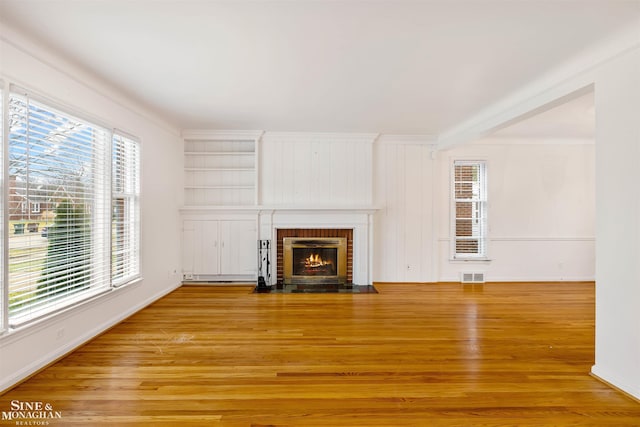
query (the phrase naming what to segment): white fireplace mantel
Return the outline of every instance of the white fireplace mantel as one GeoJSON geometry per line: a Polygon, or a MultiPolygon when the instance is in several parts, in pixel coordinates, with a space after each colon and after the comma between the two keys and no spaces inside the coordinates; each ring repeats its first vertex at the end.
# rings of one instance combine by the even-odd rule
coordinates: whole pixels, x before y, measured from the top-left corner
{"type": "Polygon", "coordinates": [[[212,217],[226,219],[235,219],[240,217],[246,219],[256,219],[258,227],[258,239],[266,239],[271,240],[272,282],[276,281],[277,262],[276,243],[277,229],[284,228],[344,228],[353,230],[353,283],[359,285],[370,285],[372,279],[374,231],[373,222],[375,213],[381,209],[375,206],[321,205],[317,206],[283,205],[253,205],[251,206],[185,206],[180,210],[183,217],[194,219],[208,219],[212,217]]]}
{"type": "MultiPolygon", "coordinates": [[[[285,228],[338,228],[353,229],[353,283],[360,285],[371,285],[372,275],[373,243],[373,216],[378,208],[370,206],[351,207],[341,206],[332,207],[324,206],[313,207],[307,206],[278,206],[259,209],[259,235],[261,239],[269,239],[275,243],[278,229],[285,228]]],[[[273,271],[277,271],[276,245],[272,244],[272,249],[273,271]]],[[[275,275],[272,275],[272,281],[276,281],[275,275]]]]}

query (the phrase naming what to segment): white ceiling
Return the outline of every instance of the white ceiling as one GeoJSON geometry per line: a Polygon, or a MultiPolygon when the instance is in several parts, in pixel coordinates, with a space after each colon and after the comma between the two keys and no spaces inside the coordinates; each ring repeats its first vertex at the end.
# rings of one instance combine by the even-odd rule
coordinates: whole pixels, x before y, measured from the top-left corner
{"type": "Polygon", "coordinates": [[[0,0],[0,18],[7,24],[94,73],[165,117],[171,123],[183,129],[259,129],[272,131],[367,132],[438,135],[543,74],[636,22],[640,14],[640,0],[467,0],[295,1],[95,0],[0,0]]]}

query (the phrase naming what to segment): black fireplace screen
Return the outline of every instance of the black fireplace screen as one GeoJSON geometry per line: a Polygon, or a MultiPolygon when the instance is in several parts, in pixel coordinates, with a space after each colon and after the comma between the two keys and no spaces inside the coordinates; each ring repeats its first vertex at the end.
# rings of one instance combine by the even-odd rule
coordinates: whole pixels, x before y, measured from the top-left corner
{"type": "Polygon", "coordinates": [[[338,248],[293,248],[293,275],[298,276],[337,276],[338,248]]]}

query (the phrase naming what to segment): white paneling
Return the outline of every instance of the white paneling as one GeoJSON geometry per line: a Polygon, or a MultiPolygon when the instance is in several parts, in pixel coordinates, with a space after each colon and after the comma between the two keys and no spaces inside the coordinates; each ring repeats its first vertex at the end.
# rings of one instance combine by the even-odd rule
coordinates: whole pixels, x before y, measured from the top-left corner
{"type": "MultiPolygon", "coordinates": [[[[330,143],[329,162],[323,167],[325,168],[318,167],[317,173],[321,173],[322,170],[327,170],[327,165],[332,165],[331,168],[335,170],[343,170],[349,166],[346,160],[344,147],[340,145],[340,143],[335,141],[330,143]]],[[[342,174],[338,173],[327,173],[330,184],[330,196],[333,200],[340,201],[344,201],[348,192],[342,174]]]]}
{"type": "Polygon", "coordinates": [[[301,203],[303,205],[307,205],[312,197],[313,191],[311,184],[312,177],[310,172],[312,172],[311,165],[311,143],[299,144],[289,143],[292,147],[293,154],[292,167],[292,174],[288,177],[293,184],[293,192],[291,202],[301,203]]]}
{"type": "MultiPolygon", "coordinates": [[[[295,161],[295,142],[291,141],[285,141],[278,144],[280,151],[280,157],[275,165],[262,165],[267,174],[275,169],[270,166],[274,166],[280,175],[280,186],[274,189],[277,194],[277,200],[282,204],[289,203],[295,199],[295,181],[293,178],[296,172],[295,161]]],[[[265,199],[265,204],[269,204],[271,200],[268,196],[265,199]]],[[[265,149],[269,150],[269,143],[267,143],[265,137],[265,149]]]]}
{"type": "Polygon", "coordinates": [[[420,277],[427,281],[432,281],[439,277],[437,268],[438,264],[436,236],[435,218],[434,201],[435,195],[434,193],[437,163],[432,160],[432,148],[421,149],[421,165],[432,165],[428,168],[421,168],[422,174],[421,178],[423,195],[420,210],[420,221],[423,226],[421,238],[421,248],[420,277]]]}
{"type": "Polygon", "coordinates": [[[373,136],[363,136],[344,134],[288,134],[266,133],[263,138],[262,152],[261,177],[260,185],[263,205],[319,206],[326,205],[370,205],[372,201],[371,169],[373,136]]]}
{"type": "Polygon", "coordinates": [[[334,143],[324,143],[316,141],[312,141],[310,145],[312,155],[311,170],[311,183],[310,183],[313,193],[313,198],[317,197],[321,200],[333,200],[332,194],[331,175],[328,176],[325,172],[326,166],[331,164],[331,154],[334,149],[334,143]]]}
{"type": "Polygon", "coordinates": [[[396,259],[398,234],[396,228],[399,222],[396,218],[397,194],[397,183],[396,177],[398,164],[397,159],[397,147],[385,144],[376,144],[376,181],[377,185],[376,192],[376,203],[384,208],[376,214],[375,228],[374,275],[374,280],[381,281],[392,281],[397,273],[396,268],[397,264],[396,259]]]}
{"type": "Polygon", "coordinates": [[[414,282],[421,280],[422,248],[424,244],[422,233],[424,228],[427,224],[422,224],[422,200],[424,196],[423,189],[428,189],[431,183],[425,180],[422,165],[422,147],[414,145],[409,145],[405,147],[404,160],[405,170],[413,173],[404,173],[404,196],[405,200],[404,207],[404,218],[403,223],[405,226],[404,234],[405,238],[405,251],[404,258],[405,280],[414,282]]]}
{"type": "Polygon", "coordinates": [[[434,163],[430,155],[431,145],[418,142],[386,138],[384,142],[376,142],[375,177],[375,189],[376,203],[383,208],[376,214],[375,228],[374,281],[401,281],[424,282],[436,280],[434,273],[433,248],[432,193],[433,185],[432,178],[434,163]]]}

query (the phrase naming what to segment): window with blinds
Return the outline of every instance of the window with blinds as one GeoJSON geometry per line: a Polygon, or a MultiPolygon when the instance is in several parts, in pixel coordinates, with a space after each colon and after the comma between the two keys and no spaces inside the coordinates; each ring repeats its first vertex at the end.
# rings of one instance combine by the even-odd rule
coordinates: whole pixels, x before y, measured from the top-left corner
{"type": "Polygon", "coordinates": [[[487,208],[486,163],[482,161],[454,161],[453,170],[453,219],[454,237],[453,242],[454,258],[482,258],[487,256],[487,208]]]}
{"type": "MultiPolygon", "coordinates": [[[[0,334],[6,330],[7,322],[7,312],[6,308],[7,304],[7,295],[5,283],[4,252],[4,237],[0,241],[0,269],[0,334]]],[[[0,80],[0,148],[0,165],[4,165],[4,98],[4,82],[0,80]]],[[[0,194],[4,195],[4,189],[6,184],[4,178],[0,178],[0,194]]],[[[1,236],[5,236],[7,232],[5,228],[5,221],[0,221],[1,236]]],[[[5,202],[1,202],[0,205],[0,214],[4,217],[5,202]]],[[[0,177],[4,176],[3,172],[0,177]]]]}
{"type": "Polygon", "coordinates": [[[139,207],[139,155],[137,142],[100,126],[67,113],[18,91],[9,93],[8,124],[8,169],[4,174],[8,188],[8,199],[4,200],[3,208],[7,210],[9,243],[4,255],[8,258],[8,297],[5,301],[9,326],[14,327],[105,292],[139,274],[138,252],[139,207]]]}
{"type": "Polygon", "coordinates": [[[138,140],[116,133],[113,138],[112,155],[112,257],[112,277],[114,286],[120,285],[138,277],[140,273],[139,256],[139,240],[140,226],[139,197],[140,193],[139,176],[140,149],[138,140]]]}

